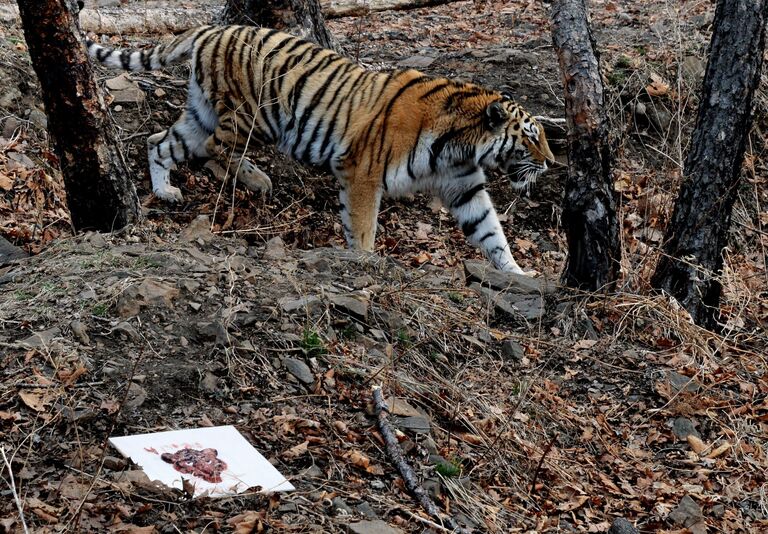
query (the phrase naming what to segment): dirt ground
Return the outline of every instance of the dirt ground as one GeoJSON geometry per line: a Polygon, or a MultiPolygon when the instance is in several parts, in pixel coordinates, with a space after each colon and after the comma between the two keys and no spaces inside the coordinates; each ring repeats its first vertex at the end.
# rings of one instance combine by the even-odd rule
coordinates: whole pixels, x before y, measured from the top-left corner
{"type": "MultiPolygon", "coordinates": [[[[186,197],[182,206],[169,206],[151,197],[145,158],[146,136],[171,125],[184,103],[185,68],[130,75],[128,92],[113,81],[120,73],[97,70],[112,112],[144,207],[145,222],[115,235],[71,235],[61,178],[47,139],[39,91],[18,25],[10,19],[0,27],[0,234],[34,256],[0,265],[0,445],[5,456],[0,487],[0,532],[22,532],[22,514],[31,532],[439,532],[408,492],[387,454],[371,410],[371,385],[381,384],[392,401],[406,456],[441,509],[475,532],[606,532],[617,518],[625,518],[641,532],[763,532],[768,530],[768,376],[766,372],[768,176],[765,165],[766,83],[761,86],[723,279],[726,326],[720,335],[697,329],[664,295],[648,296],[648,283],[674,198],[695,112],[713,13],[710,1],[590,1],[594,34],[600,51],[616,158],[615,189],[621,196],[624,260],[620,291],[588,300],[555,287],[567,253],[559,220],[565,165],[554,168],[528,193],[519,196],[496,175],[489,186],[519,264],[542,274],[532,286],[489,272],[445,211],[426,198],[383,202],[375,255],[344,251],[334,179],[263,147],[252,156],[276,183],[270,199],[219,183],[197,162],[172,174],[186,197]],[[153,484],[105,442],[109,436],[232,424],[297,487],[297,491],[269,496],[254,491],[227,499],[200,498],[153,484]]],[[[430,74],[463,78],[510,91],[533,113],[559,118],[564,111],[558,69],[549,34],[547,2],[461,2],[430,8],[332,20],[328,24],[350,55],[371,69],[412,65],[430,74]]],[[[107,36],[115,45],[141,46],[166,36],[107,36]]],[[[142,9],[146,2],[128,2],[124,9],[142,9]]]]}

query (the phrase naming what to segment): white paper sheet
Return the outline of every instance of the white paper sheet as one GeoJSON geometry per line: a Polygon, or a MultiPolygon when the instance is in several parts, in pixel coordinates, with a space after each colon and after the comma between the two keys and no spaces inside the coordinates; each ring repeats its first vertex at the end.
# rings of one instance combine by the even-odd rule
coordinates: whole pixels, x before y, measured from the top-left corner
{"type": "Polygon", "coordinates": [[[222,496],[240,493],[253,486],[261,486],[263,492],[291,491],[296,488],[273,466],[232,426],[215,427],[190,429],[110,438],[110,443],[144,470],[150,480],[157,480],[170,487],[182,489],[182,477],[195,485],[194,497],[207,492],[211,496],[222,496]],[[179,455],[187,453],[196,456],[206,449],[215,449],[206,453],[207,462],[181,462],[177,467],[190,472],[181,472],[171,463],[161,458],[164,453],[169,460],[178,459],[179,455]],[[197,466],[205,465],[207,469],[184,467],[193,464],[197,466]],[[210,461],[211,456],[225,463],[226,467],[216,461],[210,461]]]}

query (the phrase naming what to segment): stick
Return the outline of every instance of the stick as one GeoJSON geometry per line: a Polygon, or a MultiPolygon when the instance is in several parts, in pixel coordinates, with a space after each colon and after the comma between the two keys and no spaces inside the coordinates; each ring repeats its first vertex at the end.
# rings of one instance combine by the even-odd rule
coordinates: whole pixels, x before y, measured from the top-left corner
{"type": "Polygon", "coordinates": [[[393,461],[401,475],[409,492],[413,495],[425,511],[441,524],[445,524],[452,532],[467,533],[470,531],[459,526],[451,517],[442,518],[439,510],[427,493],[419,483],[415,473],[404,457],[400,448],[398,440],[388,419],[389,409],[384,399],[381,386],[372,386],[372,392],[379,429],[384,439],[389,457],[393,461]]]}
{"type": "Polygon", "coordinates": [[[25,520],[23,506],[21,502],[16,489],[14,477],[11,464],[6,455],[5,448],[0,446],[0,454],[7,469],[9,474],[9,485],[21,520],[24,533],[29,534],[29,531],[25,520]]]}

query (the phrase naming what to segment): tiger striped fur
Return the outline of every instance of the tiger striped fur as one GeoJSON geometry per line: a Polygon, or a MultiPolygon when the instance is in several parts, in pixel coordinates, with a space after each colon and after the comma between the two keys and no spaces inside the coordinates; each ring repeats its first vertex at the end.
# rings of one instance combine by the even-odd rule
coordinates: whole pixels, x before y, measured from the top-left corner
{"type": "Polygon", "coordinates": [[[510,175],[512,186],[521,190],[535,181],[553,157],[540,124],[507,96],[472,84],[427,76],[415,70],[369,71],[334,52],[279,31],[246,26],[205,26],[187,31],[166,44],[142,51],[113,50],[88,40],[89,54],[105,65],[131,71],[160,69],[174,62],[190,61],[192,67],[186,109],[172,127],[148,138],[149,165],[154,195],[168,201],[181,201],[181,191],[170,184],[169,173],[174,164],[195,157],[223,159],[229,149],[240,160],[235,176],[252,190],[270,191],[271,179],[242,154],[251,140],[273,144],[296,160],[330,169],[340,183],[341,217],[349,247],[373,251],[381,194],[395,197],[422,191],[438,196],[451,211],[469,241],[480,248],[498,270],[522,273],[512,255],[486,188],[484,169],[498,168],[510,175]]]}

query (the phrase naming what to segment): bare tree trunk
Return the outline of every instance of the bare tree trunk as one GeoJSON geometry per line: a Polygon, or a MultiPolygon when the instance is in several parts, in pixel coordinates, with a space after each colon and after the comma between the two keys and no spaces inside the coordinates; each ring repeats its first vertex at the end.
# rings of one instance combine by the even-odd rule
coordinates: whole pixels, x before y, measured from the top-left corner
{"type": "Polygon", "coordinates": [[[764,49],[765,30],[768,14],[768,0],[718,0],[715,14],[709,59],[704,80],[696,124],[692,137],[691,147],[684,164],[684,178],[665,239],[664,252],[652,280],[653,286],[674,296],[689,312],[696,323],[711,328],[717,324],[721,285],[718,277],[723,265],[722,251],[726,245],[732,209],[736,196],[745,146],[752,119],[752,98],[759,81],[764,49]]]}
{"type": "Polygon", "coordinates": [[[565,94],[569,167],[562,218],[562,223],[567,235],[569,254],[563,278],[565,285],[591,291],[612,286],[618,276],[621,253],[611,170],[611,161],[604,107],[604,95],[599,63],[588,23],[584,0],[554,0],[552,4],[553,42],[559,61],[565,94]]]}
{"type": "Polygon", "coordinates": [[[63,175],[72,222],[76,230],[94,229],[110,231],[137,221],[140,217],[138,198],[117,145],[115,134],[93,76],[92,68],[76,20],[76,6],[66,0],[18,0],[26,40],[33,65],[39,79],[48,120],[48,127],[63,175]]]}
{"type": "Polygon", "coordinates": [[[252,24],[287,31],[333,50],[341,52],[339,44],[327,28],[320,6],[319,0],[276,0],[268,3],[261,0],[228,0],[222,15],[222,21],[227,24],[252,24]]]}

